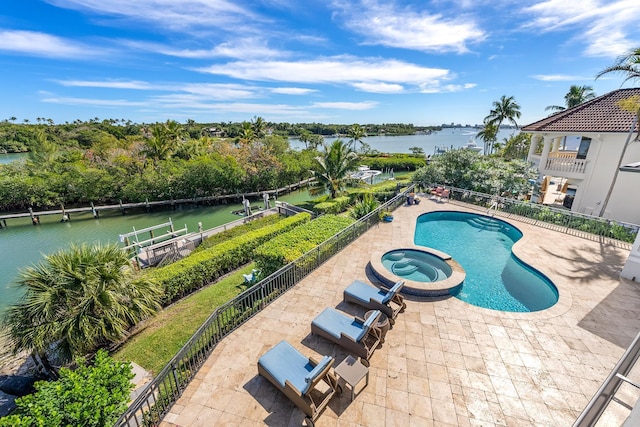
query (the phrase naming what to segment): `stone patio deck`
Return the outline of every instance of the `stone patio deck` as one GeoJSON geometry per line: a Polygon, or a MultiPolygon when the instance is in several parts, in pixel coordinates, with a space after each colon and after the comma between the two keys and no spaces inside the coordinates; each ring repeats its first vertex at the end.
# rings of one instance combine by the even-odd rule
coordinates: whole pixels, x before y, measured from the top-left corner
{"type": "MultiPolygon", "coordinates": [[[[349,392],[335,398],[315,423],[320,426],[570,426],[603,381],[640,329],[640,289],[637,284],[619,279],[618,274],[628,255],[628,250],[507,219],[525,234],[513,251],[523,260],[546,274],[558,287],[561,299],[553,308],[535,313],[507,313],[476,307],[454,298],[432,301],[406,298],[407,308],[386,336],[386,342],[371,357],[370,384],[351,403],[349,392]]],[[[342,290],[355,279],[367,279],[366,267],[371,253],[392,243],[399,246],[412,243],[417,215],[432,210],[469,210],[466,206],[450,203],[440,203],[424,198],[420,205],[399,207],[394,213],[395,221],[374,227],[221,342],[164,420],[162,426],[244,426],[248,425],[297,426],[303,424],[304,416],[284,395],[257,373],[257,359],[281,340],[286,339],[305,355],[333,355],[338,363],[348,355],[339,347],[310,333],[311,320],[327,306],[362,316],[364,309],[342,302],[342,290]]],[[[614,404],[604,415],[599,425],[619,425],[630,411],[622,405],[614,404]]],[[[618,396],[631,406],[639,395],[631,386],[623,386],[618,396]]],[[[632,378],[640,383],[634,369],[632,378]]]]}

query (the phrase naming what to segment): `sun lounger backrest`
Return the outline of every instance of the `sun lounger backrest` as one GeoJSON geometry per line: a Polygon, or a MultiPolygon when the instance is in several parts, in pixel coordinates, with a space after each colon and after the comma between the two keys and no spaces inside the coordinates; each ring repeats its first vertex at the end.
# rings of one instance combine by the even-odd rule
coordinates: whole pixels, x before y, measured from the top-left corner
{"type": "Polygon", "coordinates": [[[303,395],[307,393],[314,383],[319,374],[323,372],[327,367],[332,362],[333,358],[329,356],[324,356],[315,368],[308,373],[305,377],[306,386],[302,392],[303,395]]]}
{"type": "Polygon", "coordinates": [[[372,325],[378,318],[381,313],[381,311],[379,310],[375,310],[366,320],[363,324],[363,327],[361,332],[358,336],[356,340],[356,341],[360,341],[368,332],[372,325]]]}
{"type": "Polygon", "coordinates": [[[391,287],[385,296],[382,300],[383,305],[384,304],[388,303],[403,286],[404,285],[404,281],[400,280],[402,281],[398,281],[392,288],[391,287]]]}

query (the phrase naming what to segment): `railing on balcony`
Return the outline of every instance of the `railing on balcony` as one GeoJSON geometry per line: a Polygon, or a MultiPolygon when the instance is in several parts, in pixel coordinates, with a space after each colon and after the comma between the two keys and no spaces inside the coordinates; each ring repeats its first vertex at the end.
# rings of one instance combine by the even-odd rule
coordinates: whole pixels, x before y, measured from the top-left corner
{"type": "Polygon", "coordinates": [[[587,160],[583,159],[579,159],[568,157],[549,157],[546,162],[545,169],[546,171],[550,171],[564,173],[584,174],[586,169],[587,160]]]}
{"type": "Polygon", "coordinates": [[[550,152],[548,156],[550,158],[555,158],[572,159],[576,159],[577,155],[577,151],[559,151],[557,152],[550,152]]]}

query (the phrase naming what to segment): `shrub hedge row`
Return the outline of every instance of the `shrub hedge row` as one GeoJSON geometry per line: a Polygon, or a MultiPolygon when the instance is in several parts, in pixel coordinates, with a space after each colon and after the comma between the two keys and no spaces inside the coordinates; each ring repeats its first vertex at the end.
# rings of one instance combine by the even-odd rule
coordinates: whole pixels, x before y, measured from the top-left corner
{"type": "Polygon", "coordinates": [[[333,199],[329,199],[323,202],[315,204],[313,208],[314,211],[320,214],[337,214],[342,212],[346,210],[351,202],[350,197],[346,196],[341,196],[333,199]]]}
{"type": "Polygon", "coordinates": [[[325,241],[354,222],[352,218],[342,216],[328,215],[324,215],[310,222],[288,232],[280,235],[256,248],[255,253],[255,261],[258,268],[266,275],[270,274],[287,264],[295,260],[321,243],[325,241]]]}
{"type": "Polygon", "coordinates": [[[148,278],[157,281],[164,289],[163,305],[169,304],[203,286],[214,281],[222,275],[251,261],[254,249],[278,235],[286,232],[310,220],[310,215],[306,213],[301,213],[268,226],[254,230],[193,254],[172,264],[149,271],[148,278]]]}
{"type": "Polygon", "coordinates": [[[273,214],[258,218],[253,220],[242,225],[234,227],[217,234],[211,236],[203,241],[196,250],[196,252],[204,250],[220,243],[263,227],[274,224],[284,219],[285,218],[277,214],[273,214]]]}

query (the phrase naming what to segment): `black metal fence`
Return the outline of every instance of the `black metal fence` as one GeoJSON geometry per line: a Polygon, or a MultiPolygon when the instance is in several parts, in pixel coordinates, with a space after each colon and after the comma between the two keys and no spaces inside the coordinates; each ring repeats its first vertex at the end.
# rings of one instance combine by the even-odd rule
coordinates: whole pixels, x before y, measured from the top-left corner
{"type": "Polygon", "coordinates": [[[379,221],[380,212],[391,211],[404,203],[408,194],[415,188],[411,186],[375,210],[321,244],[314,249],[264,279],[232,300],[218,307],[157,376],[145,388],[116,423],[116,426],[154,426],[158,424],[177,400],[218,343],[226,336],[321,265],[327,260],[356,239],[379,221]]]}
{"type": "Polygon", "coordinates": [[[559,208],[518,200],[452,187],[445,187],[450,189],[449,199],[479,206],[488,213],[506,217],[517,216],[519,220],[531,223],[538,226],[586,238],[598,237],[607,239],[612,243],[630,250],[640,228],[638,225],[578,213],[559,208]]]}

